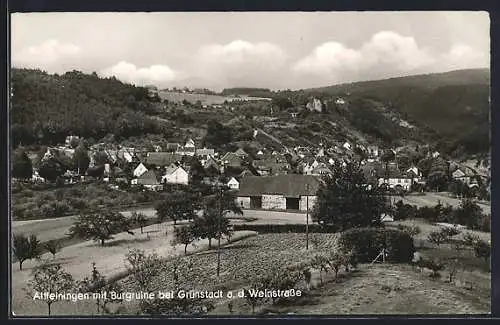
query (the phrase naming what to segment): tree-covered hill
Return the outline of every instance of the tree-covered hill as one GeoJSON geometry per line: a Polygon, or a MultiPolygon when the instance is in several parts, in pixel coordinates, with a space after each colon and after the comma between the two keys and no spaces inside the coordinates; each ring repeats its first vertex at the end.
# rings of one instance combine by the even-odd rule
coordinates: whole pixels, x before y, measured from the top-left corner
{"type": "Polygon", "coordinates": [[[160,110],[158,98],[150,96],[146,88],[132,86],[121,82],[114,78],[100,78],[95,74],[86,74],[76,71],[69,72],[62,75],[51,75],[39,70],[21,69],[12,69],[12,89],[11,123],[12,128],[13,146],[37,143],[44,144],[51,144],[64,142],[65,137],[74,133],[84,137],[98,139],[112,133],[118,138],[126,138],[146,133],[162,133],[162,125],[147,116],[160,110]]]}
{"type": "MultiPolygon", "coordinates": [[[[489,152],[489,75],[483,70],[398,78],[307,90],[272,92],[273,101],[257,102],[235,102],[225,108],[204,107],[198,103],[164,101],[144,88],[123,83],[114,78],[101,78],[94,74],[85,74],[75,71],[60,75],[51,75],[39,70],[16,69],[12,71],[13,90],[11,115],[13,146],[34,144],[47,145],[64,142],[66,135],[77,135],[109,142],[160,145],[167,141],[181,142],[190,137],[202,145],[215,145],[206,140],[213,135],[208,134],[210,124],[218,120],[231,135],[221,146],[232,145],[226,142],[258,142],[264,146],[275,145],[279,148],[283,146],[333,145],[349,141],[395,147],[410,143],[428,144],[447,154],[466,155],[489,152]],[[319,98],[323,104],[323,112],[311,112],[305,107],[313,98],[319,98]],[[262,130],[260,138],[253,138],[255,130],[262,130]],[[345,104],[337,104],[338,97],[345,98],[345,104]],[[153,139],[163,139],[161,143],[153,139]]],[[[236,88],[227,91],[265,92],[270,90],[255,88],[236,88]]]]}
{"type": "Polygon", "coordinates": [[[392,110],[397,112],[421,125],[430,128],[443,138],[440,146],[447,151],[461,150],[470,153],[485,152],[489,151],[490,145],[489,133],[490,125],[489,115],[490,109],[489,97],[490,93],[490,69],[470,69],[441,73],[394,78],[383,80],[350,83],[300,91],[304,94],[320,94],[324,96],[343,96],[359,98],[371,98],[386,105],[392,110]]]}

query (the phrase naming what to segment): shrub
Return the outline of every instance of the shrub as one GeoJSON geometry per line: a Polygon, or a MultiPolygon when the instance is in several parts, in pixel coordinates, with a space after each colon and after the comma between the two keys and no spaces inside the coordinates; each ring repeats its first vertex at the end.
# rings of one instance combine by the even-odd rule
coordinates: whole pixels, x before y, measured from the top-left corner
{"type": "Polygon", "coordinates": [[[440,246],[441,243],[445,242],[448,238],[446,234],[441,231],[432,231],[428,236],[428,241],[437,245],[438,246],[440,246]]]}
{"type": "Polygon", "coordinates": [[[479,258],[484,258],[486,262],[487,261],[491,254],[491,248],[490,244],[485,241],[481,240],[479,240],[474,243],[474,247],[475,255],[479,258]]]}
{"type": "Polygon", "coordinates": [[[446,227],[441,229],[441,232],[446,239],[450,239],[450,238],[460,234],[461,232],[458,228],[454,227],[446,227]]]}
{"type": "Polygon", "coordinates": [[[42,213],[46,218],[56,218],[65,216],[70,210],[69,205],[65,202],[54,201],[50,203],[42,205],[41,207],[42,213]]]}
{"type": "Polygon", "coordinates": [[[480,237],[469,232],[466,232],[463,237],[464,237],[464,243],[469,246],[474,246],[475,243],[481,239],[478,238],[480,237]]]}
{"type": "Polygon", "coordinates": [[[417,226],[411,227],[413,226],[399,225],[397,226],[398,230],[408,233],[411,237],[413,237],[421,233],[421,229],[417,226]]]}
{"type": "Polygon", "coordinates": [[[421,260],[417,262],[417,265],[422,268],[427,268],[431,270],[432,272],[430,275],[431,278],[439,278],[440,276],[439,271],[444,269],[444,265],[438,260],[431,260],[421,259],[421,260]]]}
{"type": "Polygon", "coordinates": [[[45,249],[47,251],[53,255],[54,258],[56,254],[60,249],[60,244],[58,240],[50,240],[46,242],[45,242],[43,246],[45,249]]]}
{"type": "Polygon", "coordinates": [[[341,236],[341,242],[345,248],[354,250],[354,258],[360,262],[372,262],[379,254],[384,247],[388,251],[387,260],[393,262],[410,262],[415,251],[413,239],[407,232],[393,229],[375,228],[355,228],[343,232],[341,236]]]}
{"type": "Polygon", "coordinates": [[[491,232],[491,214],[484,214],[479,218],[478,223],[478,230],[485,232],[491,232]]]}
{"type": "Polygon", "coordinates": [[[83,210],[87,208],[88,207],[87,203],[84,199],[76,198],[71,197],[71,198],[68,199],[69,204],[71,205],[73,209],[79,210],[83,210]]]}

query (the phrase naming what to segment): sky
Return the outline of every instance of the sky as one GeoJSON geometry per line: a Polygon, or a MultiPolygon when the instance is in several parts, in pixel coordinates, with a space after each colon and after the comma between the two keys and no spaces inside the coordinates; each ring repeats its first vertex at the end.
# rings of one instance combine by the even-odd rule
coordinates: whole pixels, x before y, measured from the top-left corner
{"type": "Polygon", "coordinates": [[[73,70],[96,72],[102,77],[114,76],[122,81],[139,85],[154,85],[161,88],[174,87],[203,87],[215,90],[232,87],[255,87],[277,89],[301,89],[342,83],[469,68],[487,68],[490,64],[490,22],[488,13],[479,11],[443,12],[268,12],[86,13],[16,13],[11,15],[11,63],[13,67],[41,69],[50,73],[62,73],[73,70]]]}

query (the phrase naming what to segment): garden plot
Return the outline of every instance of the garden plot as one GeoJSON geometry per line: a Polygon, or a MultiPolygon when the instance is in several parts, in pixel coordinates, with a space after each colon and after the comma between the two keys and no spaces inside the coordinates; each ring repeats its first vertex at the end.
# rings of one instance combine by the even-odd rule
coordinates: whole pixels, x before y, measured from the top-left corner
{"type": "MultiPolygon", "coordinates": [[[[174,247],[170,244],[173,238],[172,226],[165,224],[156,224],[144,228],[144,234],[141,234],[139,229],[135,229],[135,236],[124,233],[117,234],[113,240],[108,241],[104,247],[93,241],[87,241],[66,247],[53,258],[46,253],[41,257],[61,264],[66,271],[72,275],[74,279],[78,281],[90,275],[92,261],[95,262],[98,269],[104,276],[108,277],[126,273],[125,254],[131,249],[135,248],[143,250],[148,254],[155,252],[161,257],[173,257],[184,253],[184,247],[180,245],[174,247]],[[164,235],[167,230],[169,235],[164,235]]],[[[34,302],[25,291],[26,286],[31,277],[31,271],[39,262],[35,260],[25,261],[21,272],[17,263],[12,264],[12,310],[18,315],[46,315],[46,305],[42,302],[34,302]]],[[[84,303],[58,302],[53,305],[53,315],[88,315],[94,310],[93,303],[84,303]]],[[[188,247],[188,252],[206,249],[208,245],[208,240],[200,240],[188,247]]],[[[255,232],[245,231],[234,233],[231,240],[238,240],[245,237],[255,235],[255,232]]]]}

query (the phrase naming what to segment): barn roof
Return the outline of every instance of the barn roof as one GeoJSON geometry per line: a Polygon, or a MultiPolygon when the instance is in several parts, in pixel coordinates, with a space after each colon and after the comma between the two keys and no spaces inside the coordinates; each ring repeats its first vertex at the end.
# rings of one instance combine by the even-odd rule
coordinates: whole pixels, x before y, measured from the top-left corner
{"type": "Polygon", "coordinates": [[[298,197],[302,195],[315,195],[320,185],[320,180],[318,177],[309,175],[289,174],[284,175],[270,176],[248,176],[241,179],[239,192],[238,196],[259,196],[265,194],[278,194],[290,197],[298,197]],[[309,186],[308,192],[306,189],[307,185],[309,186]]]}
{"type": "Polygon", "coordinates": [[[182,160],[182,155],[176,154],[177,153],[161,152],[148,152],[147,156],[144,159],[144,164],[149,165],[153,165],[162,167],[172,165],[170,164],[175,163],[182,160]]]}

